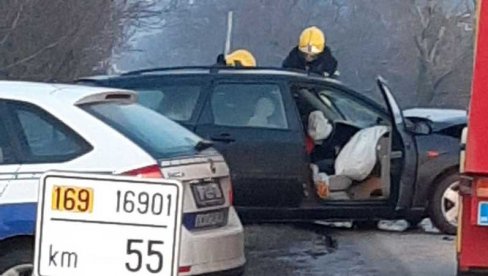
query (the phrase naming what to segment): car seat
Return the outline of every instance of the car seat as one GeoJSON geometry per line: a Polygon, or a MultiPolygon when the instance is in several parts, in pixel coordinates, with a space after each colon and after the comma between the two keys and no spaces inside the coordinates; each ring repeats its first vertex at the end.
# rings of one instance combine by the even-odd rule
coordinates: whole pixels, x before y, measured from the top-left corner
{"type": "MultiPolygon", "coordinates": [[[[382,149],[378,146],[383,136],[389,132],[387,126],[376,126],[370,128],[364,129],[355,134],[340,152],[335,164],[336,170],[336,174],[329,177],[329,189],[331,194],[330,199],[352,199],[349,191],[355,182],[361,182],[371,175],[373,169],[381,165],[381,160],[380,156],[382,149]]],[[[370,183],[375,188],[377,183],[370,183]]]]}
{"type": "Polygon", "coordinates": [[[275,125],[271,123],[269,119],[273,114],[275,110],[275,108],[274,104],[272,100],[266,97],[261,97],[256,103],[254,114],[249,120],[247,125],[249,126],[264,127],[271,127],[275,126],[275,125]]]}

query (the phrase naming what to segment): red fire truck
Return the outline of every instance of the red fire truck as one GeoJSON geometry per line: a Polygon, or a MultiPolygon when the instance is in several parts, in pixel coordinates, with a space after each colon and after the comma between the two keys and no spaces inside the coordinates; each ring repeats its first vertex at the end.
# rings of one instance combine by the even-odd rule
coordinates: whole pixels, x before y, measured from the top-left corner
{"type": "Polygon", "coordinates": [[[457,245],[458,275],[475,275],[479,272],[488,275],[488,0],[478,0],[477,5],[478,12],[477,17],[478,23],[476,34],[475,59],[472,88],[472,95],[470,104],[468,129],[465,134],[466,146],[461,158],[465,158],[461,170],[463,174],[460,186],[461,204],[458,228],[457,245]]]}

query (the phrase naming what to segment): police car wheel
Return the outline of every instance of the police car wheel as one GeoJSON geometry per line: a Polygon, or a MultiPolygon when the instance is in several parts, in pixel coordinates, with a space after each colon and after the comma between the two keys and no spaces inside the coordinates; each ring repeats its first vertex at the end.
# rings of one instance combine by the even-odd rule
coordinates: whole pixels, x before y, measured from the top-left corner
{"type": "Polygon", "coordinates": [[[457,230],[459,202],[458,189],[459,191],[459,176],[457,173],[453,173],[442,179],[436,187],[434,192],[431,197],[429,208],[430,217],[433,223],[442,233],[454,235],[457,230]]]}
{"type": "Polygon", "coordinates": [[[5,248],[5,249],[0,256],[0,275],[5,276],[31,276],[33,271],[33,267],[32,263],[33,257],[33,250],[32,245],[26,242],[19,241],[18,243],[13,243],[5,248]]]}
{"type": "Polygon", "coordinates": [[[33,267],[32,264],[25,264],[23,265],[18,265],[13,267],[9,269],[4,273],[3,272],[2,276],[31,276],[33,271],[33,267]]]}

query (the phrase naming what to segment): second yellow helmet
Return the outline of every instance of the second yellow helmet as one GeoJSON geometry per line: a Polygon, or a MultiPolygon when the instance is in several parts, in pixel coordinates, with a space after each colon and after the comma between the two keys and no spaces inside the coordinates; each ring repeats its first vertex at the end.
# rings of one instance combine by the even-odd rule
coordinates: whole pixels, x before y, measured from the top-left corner
{"type": "Polygon", "coordinates": [[[298,47],[301,52],[308,54],[319,54],[323,52],[325,48],[326,43],[326,39],[324,34],[318,27],[313,26],[303,30],[300,36],[299,43],[298,47]]]}
{"type": "Polygon", "coordinates": [[[225,61],[226,61],[226,65],[236,67],[236,66],[249,67],[255,67],[256,65],[256,61],[253,55],[248,51],[244,49],[240,49],[235,51],[234,51],[226,56],[225,61]]]}

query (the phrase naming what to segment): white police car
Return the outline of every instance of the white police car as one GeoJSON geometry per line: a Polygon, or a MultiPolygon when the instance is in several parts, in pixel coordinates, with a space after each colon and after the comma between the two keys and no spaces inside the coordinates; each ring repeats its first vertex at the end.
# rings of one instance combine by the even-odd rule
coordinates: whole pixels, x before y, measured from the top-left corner
{"type": "Polygon", "coordinates": [[[194,275],[221,272],[232,274],[241,274],[245,261],[243,243],[243,228],[232,205],[232,193],[228,167],[222,157],[210,145],[182,127],[161,115],[135,103],[136,93],[113,89],[21,82],[11,82],[1,81],[0,86],[0,275],[28,275],[32,269],[37,194],[40,175],[49,170],[57,170],[109,174],[121,174],[145,177],[161,177],[181,180],[185,184],[184,209],[180,256],[180,275],[194,275]]]}

